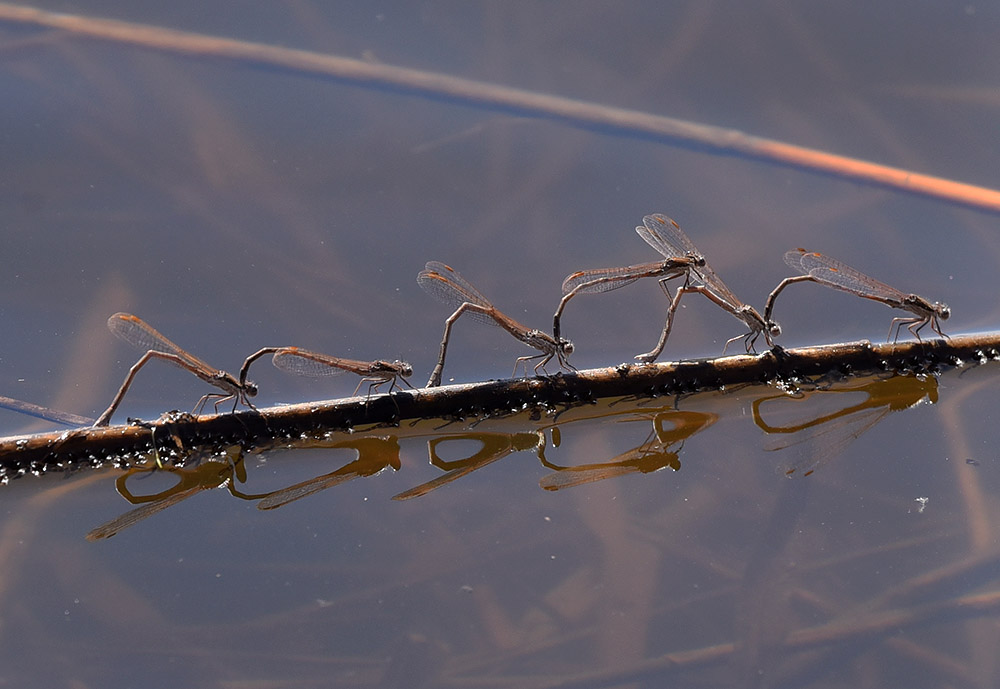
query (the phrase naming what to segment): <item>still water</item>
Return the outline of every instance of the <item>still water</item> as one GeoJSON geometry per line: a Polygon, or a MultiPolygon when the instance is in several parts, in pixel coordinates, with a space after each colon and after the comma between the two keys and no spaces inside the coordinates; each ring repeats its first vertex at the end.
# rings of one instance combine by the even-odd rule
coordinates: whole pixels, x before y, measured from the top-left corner
{"type": "MultiPolygon", "coordinates": [[[[732,686],[996,686],[998,547],[995,364],[926,378],[848,380],[795,400],[766,387],[583,408],[563,417],[422,425],[331,439],[330,447],[208,459],[181,472],[95,472],[14,480],[0,493],[0,680],[14,686],[732,686]],[[144,505],[112,538],[86,539],[93,531],[144,505]]],[[[421,385],[435,363],[447,308],[422,293],[414,280],[428,259],[454,265],[510,317],[547,330],[564,276],[576,270],[658,259],[633,231],[644,215],[660,211],[676,219],[735,293],[758,308],[788,270],[780,256],[798,246],[830,254],[897,287],[951,304],[948,334],[995,330],[1000,324],[994,284],[1000,249],[995,215],[790,169],[388,89],[371,88],[258,64],[178,55],[0,21],[0,230],[2,234],[0,394],[95,418],[107,405],[137,355],[107,332],[106,319],[118,310],[134,313],[201,358],[233,373],[259,347],[293,345],[354,359],[407,360],[421,385]]],[[[288,1],[259,6],[174,4],[153,10],[112,2],[44,3],[38,7],[399,65],[721,126],[996,188],[999,11],[993,5],[800,7],[793,3],[543,4],[510,8],[478,3],[388,3],[375,8],[288,1]]],[[[617,364],[655,345],[667,304],[656,285],[647,280],[606,295],[580,295],[562,321],[580,368],[617,364]]],[[[884,336],[892,311],[813,284],[783,293],[779,314],[785,347],[884,336]]],[[[527,349],[500,329],[457,322],[444,381],[503,378],[527,349]]],[[[696,294],[681,307],[663,359],[714,355],[744,326],[696,294]]],[[[116,419],[191,407],[206,385],[180,369],[155,361],[140,372],[116,419]]],[[[253,370],[263,405],[348,395],[357,381],[291,378],[263,363],[253,370]]],[[[48,424],[2,411],[3,434],[47,430],[48,424]]]]}

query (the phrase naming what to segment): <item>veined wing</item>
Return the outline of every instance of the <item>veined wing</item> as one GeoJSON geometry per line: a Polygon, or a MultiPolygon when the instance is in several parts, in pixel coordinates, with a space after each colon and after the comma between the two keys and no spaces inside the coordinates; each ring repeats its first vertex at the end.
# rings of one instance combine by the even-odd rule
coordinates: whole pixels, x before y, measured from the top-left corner
{"type": "Polygon", "coordinates": [[[660,214],[653,214],[643,217],[643,226],[637,226],[636,231],[647,243],[667,258],[681,257],[689,255],[702,255],[676,222],[667,216],[660,214]]]}
{"type": "Polygon", "coordinates": [[[171,354],[183,359],[193,366],[207,372],[212,372],[218,370],[178,346],[164,336],[143,320],[131,314],[120,312],[111,316],[107,323],[111,332],[134,347],[144,352],[151,350],[171,354]]]}
{"type": "MultiPolygon", "coordinates": [[[[637,226],[636,231],[645,241],[667,258],[696,257],[704,261],[702,254],[675,221],[661,214],[652,214],[644,217],[642,226],[637,226]]],[[[743,304],[714,271],[706,261],[702,265],[691,268],[693,273],[700,278],[705,287],[709,289],[735,309],[743,304]]]]}
{"type": "Polygon", "coordinates": [[[786,252],[784,259],[787,265],[827,285],[865,297],[897,304],[901,304],[908,295],[901,291],[871,277],[837,260],[822,254],[806,251],[800,248],[786,252]]]}
{"type": "Polygon", "coordinates": [[[370,367],[370,363],[340,358],[297,348],[288,348],[280,350],[273,355],[272,362],[275,367],[283,371],[297,375],[311,377],[322,377],[339,375],[347,371],[364,375],[370,367]]]}
{"type": "MultiPolygon", "coordinates": [[[[464,303],[472,303],[490,309],[494,308],[491,302],[475,287],[456,271],[445,264],[435,261],[426,263],[425,269],[418,274],[417,282],[426,292],[440,301],[457,309],[464,303]]],[[[478,321],[499,326],[498,322],[488,314],[477,311],[469,311],[469,317],[478,321]]]]}
{"type": "Polygon", "coordinates": [[[632,283],[638,280],[642,277],[654,275],[658,269],[662,266],[662,262],[653,262],[644,264],[622,267],[595,269],[575,272],[567,277],[562,284],[562,293],[566,294],[578,288],[578,293],[601,293],[611,291],[632,283]]]}

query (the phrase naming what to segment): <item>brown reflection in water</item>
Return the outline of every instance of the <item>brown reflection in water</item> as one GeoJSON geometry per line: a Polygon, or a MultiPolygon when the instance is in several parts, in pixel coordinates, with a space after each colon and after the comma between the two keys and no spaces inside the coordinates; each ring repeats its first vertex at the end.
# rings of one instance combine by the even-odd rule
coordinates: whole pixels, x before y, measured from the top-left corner
{"type": "Polygon", "coordinates": [[[266,495],[258,504],[258,509],[268,510],[277,508],[299,499],[356,478],[374,475],[390,467],[395,470],[400,470],[399,444],[396,436],[374,436],[355,438],[329,445],[330,448],[348,448],[356,450],[358,454],[357,459],[330,473],[321,475],[266,495]]]}
{"type": "Polygon", "coordinates": [[[247,500],[253,500],[264,496],[245,494],[236,488],[236,482],[245,483],[247,476],[243,453],[239,445],[228,448],[222,457],[191,466],[179,467],[156,466],[130,468],[117,478],[115,484],[118,491],[128,502],[140,506],[93,529],[86,536],[87,540],[94,541],[112,537],[117,533],[200,492],[224,486],[235,497],[247,500]],[[178,481],[173,486],[157,493],[146,495],[135,495],[128,486],[128,481],[133,476],[149,475],[155,471],[163,471],[174,475],[178,481]]]}
{"type": "MultiPolygon", "coordinates": [[[[90,531],[88,541],[107,538],[204,490],[225,487],[236,498],[258,501],[259,510],[274,509],[356,478],[373,476],[388,468],[401,469],[399,438],[427,436],[429,463],[446,473],[393,496],[394,501],[422,496],[516,452],[534,451],[541,464],[554,472],[539,481],[542,488],[552,491],[634,473],[651,473],[666,467],[679,471],[679,444],[714,423],[719,417],[713,413],[633,406],[626,408],[608,404],[576,408],[562,414],[558,423],[543,423],[537,429],[513,432],[483,431],[446,432],[406,427],[391,435],[358,433],[340,441],[326,437],[306,438],[289,445],[287,449],[354,449],[358,458],[332,471],[278,490],[256,494],[242,493],[235,485],[247,482],[247,471],[241,447],[233,446],[220,454],[183,447],[176,438],[159,443],[170,447],[169,460],[186,466],[164,466],[168,455],[154,451],[147,464],[129,469],[116,479],[116,489],[128,502],[140,506],[90,531]],[[564,467],[548,460],[545,455],[547,432],[552,438],[552,447],[560,447],[562,430],[574,424],[599,421],[652,423],[652,427],[638,445],[603,462],[564,467]],[[127,487],[132,476],[147,475],[160,469],[176,476],[177,484],[152,495],[136,495],[127,487]],[[452,449],[470,441],[477,446],[459,459],[445,459],[446,449],[452,449]]],[[[519,422],[507,419],[504,423],[538,424],[538,417],[529,413],[519,422]]]]}
{"type": "MultiPolygon", "coordinates": [[[[427,441],[429,461],[444,474],[393,496],[394,501],[422,496],[517,452],[533,451],[542,465],[554,472],[540,479],[542,489],[553,491],[630,474],[648,474],[668,467],[677,472],[681,466],[679,455],[685,441],[717,421],[717,414],[694,410],[627,408],[602,405],[572,410],[560,421],[529,430],[513,432],[483,431],[442,432],[435,429],[427,441]],[[639,444],[604,461],[575,465],[560,465],[545,458],[546,433],[550,433],[553,447],[560,447],[562,431],[575,423],[600,421],[652,423],[652,427],[639,444]],[[458,459],[446,459],[444,449],[472,441],[476,448],[458,459]]],[[[811,440],[817,442],[817,449],[789,463],[785,475],[807,475],[889,414],[924,402],[937,403],[937,381],[935,377],[895,376],[789,393],[771,394],[754,398],[751,404],[754,423],[764,432],[782,439],[768,450],[787,450],[811,440]],[[861,402],[843,404],[844,395],[863,394],[861,402]],[[795,415],[798,421],[773,421],[771,417],[785,418],[795,415]],[[833,400],[836,407],[825,412],[823,404],[833,400]]],[[[187,467],[161,467],[177,476],[177,484],[156,494],[135,496],[126,486],[131,476],[156,470],[147,466],[130,469],[115,481],[119,493],[131,503],[141,506],[89,532],[88,540],[104,539],[201,491],[225,486],[234,497],[259,501],[258,509],[270,510],[360,477],[370,477],[388,468],[401,469],[399,438],[427,436],[427,430],[401,429],[393,435],[357,435],[338,441],[326,437],[301,440],[295,447],[356,450],[357,458],[333,471],[275,491],[251,495],[235,489],[248,478],[243,456],[238,446],[226,450],[223,460],[185,457],[187,467]]],[[[522,423],[534,425],[529,415],[522,423]]]]}
{"type": "Polygon", "coordinates": [[[326,445],[329,449],[348,448],[358,451],[358,458],[333,472],[315,477],[288,487],[265,493],[253,494],[244,493],[236,488],[236,483],[247,483],[247,473],[243,453],[239,445],[228,448],[222,455],[209,458],[206,462],[204,457],[188,457],[186,466],[163,466],[157,461],[156,466],[131,467],[117,478],[115,483],[118,493],[129,502],[140,506],[90,531],[86,537],[90,541],[105,539],[202,491],[224,487],[235,497],[245,500],[259,500],[258,508],[262,510],[274,509],[299,499],[356,478],[374,475],[389,467],[398,470],[400,465],[398,440],[394,437],[374,436],[355,438],[326,445]],[[129,479],[134,476],[150,475],[154,470],[167,472],[177,477],[177,482],[172,486],[155,494],[137,495],[128,487],[129,479]]]}
{"type": "MultiPolygon", "coordinates": [[[[573,466],[561,466],[545,459],[545,430],[517,433],[474,432],[449,435],[428,440],[428,448],[431,464],[445,471],[444,475],[396,495],[393,499],[403,500],[421,496],[516,452],[533,450],[541,464],[555,472],[539,480],[541,488],[552,491],[632,473],[651,473],[668,466],[675,471],[680,469],[678,453],[669,451],[670,447],[683,441],[714,422],[718,415],[701,412],[669,410],[658,413],[634,413],[619,421],[651,420],[653,428],[639,445],[604,462],[573,466]],[[474,441],[480,447],[466,458],[448,461],[441,458],[437,450],[441,444],[456,441],[474,441]]],[[[550,429],[553,447],[561,445],[561,425],[555,425],[550,429]]]]}
{"type": "Polygon", "coordinates": [[[765,449],[773,451],[788,449],[809,441],[816,441],[816,448],[807,456],[792,462],[784,472],[788,476],[800,475],[809,476],[823,463],[835,456],[848,445],[892,412],[905,410],[926,402],[933,404],[938,401],[938,382],[936,377],[898,375],[826,388],[760,397],[752,401],[753,422],[768,435],[786,435],[791,436],[765,449]],[[764,405],[785,408],[772,409],[770,413],[796,413],[806,420],[780,425],[770,423],[764,419],[764,405]],[[864,397],[863,401],[826,412],[820,408],[831,396],[845,398],[852,393],[861,393],[864,397]]]}
{"type": "Polygon", "coordinates": [[[428,450],[431,463],[447,473],[425,483],[393,496],[393,500],[404,500],[421,496],[507,456],[513,452],[534,450],[541,461],[545,463],[544,456],[545,438],[544,431],[519,433],[491,433],[485,432],[456,434],[435,438],[428,441],[428,450]],[[471,440],[480,443],[480,449],[464,459],[449,461],[442,459],[438,453],[438,447],[443,443],[471,440]]]}
{"type": "Polygon", "coordinates": [[[715,422],[718,417],[714,414],[690,411],[668,411],[654,415],[652,419],[652,430],[642,444],[616,456],[607,462],[586,464],[577,466],[560,466],[549,462],[540,454],[541,463],[555,472],[540,479],[541,488],[552,491],[632,473],[651,473],[667,467],[675,471],[680,470],[679,452],[672,452],[669,448],[685,440],[715,422]],[[664,428],[665,424],[671,424],[670,428],[664,428]]]}

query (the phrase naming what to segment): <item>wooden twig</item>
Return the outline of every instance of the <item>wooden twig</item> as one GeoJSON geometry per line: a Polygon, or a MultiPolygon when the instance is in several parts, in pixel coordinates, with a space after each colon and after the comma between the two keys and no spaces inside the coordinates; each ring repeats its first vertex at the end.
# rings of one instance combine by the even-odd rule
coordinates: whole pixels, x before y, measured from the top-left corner
{"type": "Polygon", "coordinates": [[[520,116],[561,121],[570,126],[671,144],[696,145],[717,154],[738,155],[813,172],[821,173],[994,212],[1000,212],[1000,191],[981,187],[749,135],[739,131],[640,112],[417,70],[313,52],[194,33],[135,23],[52,12],[18,4],[0,3],[0,21],[61,30],[72,36],[118,43],[180,55],[230,60],[291,70],[301,74],[318,75],[361,85],[382,87],[520,116]]]}
{"type": "Polygon", "coordinates": [[[84,425],[90,425],[94,423],[94,419],[52,409],[28,402],[0,395],[0,407],[62,425],[74,427],[84,425]]]}
{"type": "Polygon", "coordinates": [[[531,407],[540,411],[567,409],[602,398],[682,395],[744,384],[765,383],[837,375],[863,375],[881,371],[933,373],[969,362],[982,363],[1000,358],[1000,332],[938,340],[873,345],[867,341],[790,349],[776,348],[759,355],[742,355],[668,363],[617,366],[527,379],[514,379],[399,391],[389,394],[307,403],[199,417],[172,414],[154,422],[101,428],[90,427],[52,433],[0,438],[0,481],[25,474],[143,460],[156,447],[163,453],[167,447],[221,449],[237,445],[250,450],[313,441],[321,435],[365,427],[395,426],[406,420],[429,418],[459,419],[509,415],[531,407]]]}

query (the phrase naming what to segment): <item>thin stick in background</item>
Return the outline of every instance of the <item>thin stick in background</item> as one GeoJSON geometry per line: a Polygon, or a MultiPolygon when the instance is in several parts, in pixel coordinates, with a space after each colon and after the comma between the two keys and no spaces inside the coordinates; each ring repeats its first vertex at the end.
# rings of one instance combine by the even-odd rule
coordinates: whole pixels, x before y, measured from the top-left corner
{"type": "Polygon", "coordinates": [[[464,313],[469,313],[473,319],[503,328],[517,339],[542,352],[538,355],[521,357],[516,360],[513,375],[517,374],[517,369],[523,362],[527,373],[527,362],[536,359],[542,359],[534,367],[535,374],[555,356],[562,367],[575,370],[567,359],[574,349],[571,341],[562,338],[556,339],[544,332],[536,329],[530,329],[499,311],[482,293],[452,268],[440,262],[432,261],[426,264],[425,269],[418,274],[417,281],[424,290],[439,300],[456,308],[455,312],[447,319],[440,350],[439,359],[426,386],[431,387],[440,385],[446,353],[452,325],[464,313]]]}
{"type": "Polygon", "coordinates": [[[233,410],[241,402],[254,409],[249,399],[257,394],[257,387],[254,383],[242,380],[237,381],[230,373],[214,368],[176,345],[141,319],[133,315],[120,312],[109,317],[108,327],[114,334],[145,353],[132,367],[112,402],[96,421],[94,426],[106,426],[127,392],[136,374],[151,358],[159,358],[170,362],[192,373],[202,380],[222,390],[224,394],[210,393],[203,396],[193,410],[197,415],[209,399],[218,398],[213,405],[218,411],[218,405],[234,398],[233,410]]]}
{"type": "Polygon", "coordinates": [[[87,426],[94,423],[94,419],[60,411],[9,397],[0,396],[0,407],[45,420],[67,426],[87,426]]]}
{"type": "Polygon", "coordinates": [[[406,378],[413,374],[412,366],[408,363],[397,360],[391,362],[383,360],[361,361],[336,357],[295,347],[266,347],[259,350],[246,359],[240,373],[241,384],[245,379],[250,365],[257,359],[267,354],[273,354],[272,362],[275,367],[286,372],[301,376],[316,377],[333,376],[348,372],[363,376],[353,394],[356,395],[364,383],[369,382],[368,396],[377,391],[380,385],[391,381],[390,392],[395,388],[403,389],[398,383],[401,379],[407,386],[412,387],[406,378]]]}
{"type": "MultiPolygon", "coordinates": [[[[670,304],[665,325],[655,349],[634,357],[642,363],[652,363],[663,350],[672,327],[673,319],[681,298],[685,293],[698,292],[746,324],[749,330],[748,334],[735,336],[726,341],[723,352],[737,339],[743,339],[748,353],[752,350],[756,340],[762,333],[769,346],[773,346],[772,338],[780,335],[781,330],[779,325],[763,317],[752,307],[740,301],[702,257],[703,264],[693,269],[702,284],[696,285],[685,285],[679,288],[670,304]]],[[[675,221],[661,214],[644,216],[643,225],[636,228],[640,236],[652,245],[656,242],[676,257],[703,256],[675,221]]]]}
{"type": "Polygon", "coordinates": [[[694,253],[677,255],[675,246],[655,228],[641,228],[647,232],[640,232],[640,236],[663,256],[665,260],[622,267],[604,268],[578,271],[566,277],[562,285],[563,296],[555,313],[553,325],[553,336],[558,342],[561,332],[560,320],[564,309],[573,297],[581,293],[602,293],[612,291],[625,286],[643,278],[655,277],[668,298],[672,300],[667,281],[681,277],[685,278],[685,287],[690,283],[691,272],[705,265],[705,260],[700,254],[694,253]]]}
{"type": "Polygon", "coordinates": [[[497,111],[514,112],[525,117],[556,120],[581,129],[592,129],[674,145],[696,144],[720,155],[740,154],[748,158],[837,177],[993,212],[1000,212],[1000,191],[747,134],[741,131],[637,111],[455,77],[449,75],[309,51],[171,29],[152,25],[47,11],[29,6],[0,2],[0,21],[58,29],[70,36],[79,36],[179,55],[241,61],[246,64],[285,68],[301,74],[319,74],[367,87],[396,87],[425,98],[448,100],[497,111]]]}
{"type": "Polygon", "coordinates": [[[879,281],[837,260],[824,255],[799,248],[785,252],[784,261],[790,267],[799,271],[803,275],[786,278],[769,294],[765,310],[765,319],[769,319],[777,296],[787,286],[798,282],[811,281],[837,289],[896,308],[911,312],[914,317],[896,317],[891,322],[886,341],[897,341],[903,324],[920,341],[919,331],[929,324],[934,332],[946,338],[940,327],[940,320],[947,320],[950,316],[950,308],[944,303],[930,301],[916,294],[908,294],[879,281]]]}

